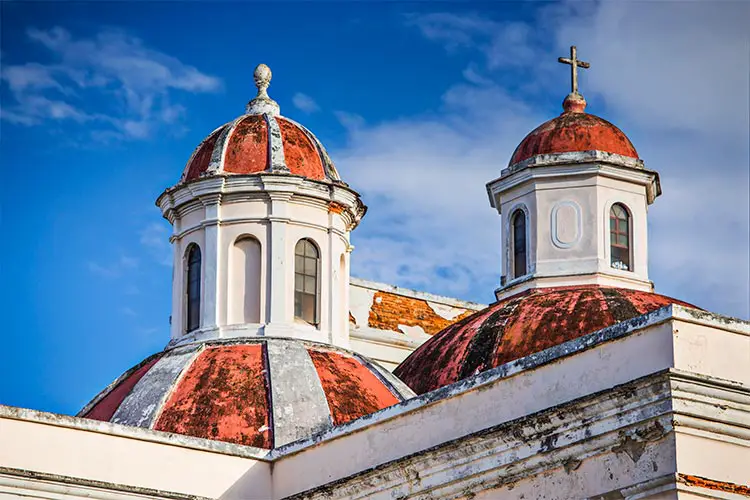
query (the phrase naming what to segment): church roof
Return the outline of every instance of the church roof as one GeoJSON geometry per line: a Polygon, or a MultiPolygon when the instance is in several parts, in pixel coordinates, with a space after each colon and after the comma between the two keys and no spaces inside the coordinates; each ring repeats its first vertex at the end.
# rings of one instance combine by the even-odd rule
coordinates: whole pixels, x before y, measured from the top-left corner
{"type": "Polygon", "coordinates": [[[595,150],[634,158],[638,158],[638,153],[626,135],[618,127],[596,115],[585,113],[586,100],[579,94],[569,94],[563,102],[563,113],[537,127],[524,138],[513,153],[509,165],[513,165],[537,155],[561,153],[591,151],[595,150]]]}
{"type": "Polygon", "coordinates": [[[223,125],[215,130],[199,144],[188,161],[182,175],[181,182],[191,181],[207,176],[221,174],[253,174],[262,172],[298,175],[321,181],[341,181],[337,171],[321,142],[304,126],[279,114],[279,105],[269,97],[266,91],[271,79],[271,73],[267,66],[259,65],[254,72],[259,95],[248,103],[245,114],[223,125]]]}
{"type": "Polygon", "coordinates": [[[428,340],[397,367],[393,373],[418,394],[423,394],[501,365],[672,304],[695,307],[684,302],[654,293],[593,285],[571,287],[537,288],[502,300],[448,327],[428,340]]]}
{"type": "Polygon", "coordinates": [[[298,340],[268,337],[212,340],[166,350],[148,358],[124,374],[92,400],[77,416],[86,418],[268,449],[276,448],[393,405],[414,395],[406,386],[377,364],[358,354],[330,345],[298,340]]]}

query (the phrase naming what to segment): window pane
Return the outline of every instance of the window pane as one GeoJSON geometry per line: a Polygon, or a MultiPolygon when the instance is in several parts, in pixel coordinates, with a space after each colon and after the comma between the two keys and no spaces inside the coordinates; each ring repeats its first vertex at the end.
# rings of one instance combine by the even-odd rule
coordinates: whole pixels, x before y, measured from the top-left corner
{"type": "Polygon", "coordinates": [[[627,249],[619,247],[612,247],[611,260],[612,267],[617,268],[615,269],[629,270],[629,253],[627,249]]]}
{"type": "Polygon", "coordinates": [[[307,255],[313,257],[317,259],[318,257],[318,253],[317,249],[313,243],[308,241],[308,250],[307,255]]]}
{"type": "Polygon", "coordinates": [[[316,323],[315,304],[315,296],[306,294],[302,294],[302,319],[310,323],[314,324],[316,323]]]}
{"type": "Polygon", "coordinates": [[[304,276],[301,274],[295,273],[295,291],[303,291],[304,281],[304,276]]]}
{"type": "Polygon", "coordinates": [[[302,296],[303,296],[302,292],[295,292],[295,301],[294,305],[295,309],[295,317],[300,318],[302,317],[302,296]]]}
{"type": "Polygon", "coordinates": [[[312,276],[316,275],[317,267],[317,260],[313,258],[306,257],[304,265],[304,273],[307,275],[312,276]]]}
{"type": "Polygon", "coordinates": [[[623,219],[627,217],[625,210],[619,205],[613,205],[611,211],[611,213],[617,217],[619,219],[623,219]]]}
{"type": "Polygon", "coordinates": [[[617,219],[611,217],[610,220],[610,231],[616,231],[617,225],[617,219]]]}
{"type": "Polygon", "coordinates": [[[301,272],[303,271],[304,261],[304,257],[297,255],[295,255],[295,271],[297,272],[301,272]]]}
{"type": "Polygon", "coordinates": [[[315,294],[316,290],[316,283],[315,277],[305,276],[304,279],[304,292],[312,294],[315,294]]]}
{"type": "Polygon", "coordinates": [[[610,235],[610,244],[612,245],[617,244],[617,235],[615,232],[611,232],[610,235]]]}

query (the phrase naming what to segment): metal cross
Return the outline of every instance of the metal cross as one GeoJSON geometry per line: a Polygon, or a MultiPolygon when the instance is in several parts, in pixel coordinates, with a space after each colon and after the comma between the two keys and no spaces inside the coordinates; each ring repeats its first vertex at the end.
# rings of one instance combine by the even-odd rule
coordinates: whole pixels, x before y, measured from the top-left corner
{"type": "Polygon", "coordinates": [[[571,77],[572,93],[578,94],[578,77],[577,68],[579,67],[587,69],[590,68],[590,63],[582,61],[577,59],[577,51],[576,46],[570,46],[570,58],[559,57],[558,62],[567,64],[571,65],[571,77]]]}

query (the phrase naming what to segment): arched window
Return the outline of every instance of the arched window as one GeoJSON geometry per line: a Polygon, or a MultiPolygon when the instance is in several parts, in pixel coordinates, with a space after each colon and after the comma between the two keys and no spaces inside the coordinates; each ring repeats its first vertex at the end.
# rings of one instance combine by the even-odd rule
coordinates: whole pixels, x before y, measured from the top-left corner
{"type": "Polygon", "coordinates": [[[200,248],[194,244],[188,249],[187,262],[187,279],[186,288],[187,322],[186,331],[191,331],[199,328],[200,324],[200,305],[201,283],[201,253],[200,248]]]}
{"type": "Polygon", "coordinates": [[[611,265],[614,269],[631,270],[630,257],[630,216],[628,211],[622,204],[613,204],[610,210],[610,243],[611,265]]]}
{"type": "Polygon", "coordinates": [[[524,276],[527,272],[526,239],[526,222],[525,213],[521,210],[517,210],[512,217],[512,230],[513,252],[513,278],[524,276]]]}
{"type": "Polygon", "coordinates": [[[318,296],[319,256],[319,252],[315,244],[310,239],[302,239],[296,244],[295,251],[295,317],[313,325],[318,325],[318,296]]]}

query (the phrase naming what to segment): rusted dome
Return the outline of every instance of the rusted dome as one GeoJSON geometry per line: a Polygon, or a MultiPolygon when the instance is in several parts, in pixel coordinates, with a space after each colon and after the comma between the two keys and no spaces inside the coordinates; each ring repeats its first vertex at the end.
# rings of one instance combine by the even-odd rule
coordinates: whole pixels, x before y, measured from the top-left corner
{"type": "Polygon", "coordinates": [[[213,131],[195,150],[187,163],[180,182],[187,182],[211,175],[228,174],[254,174],[262,172],[298,175],[321,181],[341,181],[334,165],[320,141],[304,126],[279,114],[279,105],[267,95],[267,91],[271,78],[271,70],[261,63],[256,69],[254,75],[259,94],[248,103],[245,114],[213,131]]]}
{"type": "Polygon", "coordinates": [[[611,123],[597,116],[585,112],[586,100],[578,94],[569,94],[563,102],[564,111],[561,115],[542,124],[527,135],[517,147],[512,156],[509,165],[515,164],[538,155],[571,152],[578,152],[596,150],[634,158],[638,158],[638,153],[626,135],[617,127],[611,123]]]}
{"type": "Polygon", "coordinates": [[[398,366],[394,373],[419,395],[554,346],[672,304],[695,307],[684,302],[654,293],[625,289],[587,285],[583,286],[534,289],[500,301],[448,327],[423,344],[398,366]]]}
{"type": "Polygon", "coordinates": [[[414,395],[404,384],[379,365],[355,353],[329,345],[291,339],[269,337],[213,340],[169,349],[150,357],[128,371],[93,399],[77,416],[81,417],[268,449],[276,448],[393,405],[414,395]]]}

